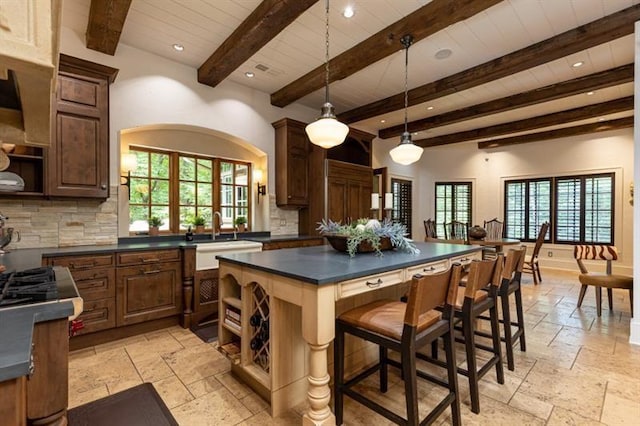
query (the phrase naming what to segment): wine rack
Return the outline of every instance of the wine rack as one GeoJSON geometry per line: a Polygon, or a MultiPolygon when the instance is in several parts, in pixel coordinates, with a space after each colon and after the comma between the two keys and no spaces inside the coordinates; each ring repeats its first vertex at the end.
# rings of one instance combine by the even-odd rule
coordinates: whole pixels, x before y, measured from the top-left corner
{"type": "Polygon", "coordinates": [[[255,282],[251,284],[252,299],[251,314],[249,321],[251,341],[250,339],[250,348],[253,363],[260,367],[264,371],[269,373],[270,367],[270,339],[269,320],[270,310],[269,297],[265,290],[259,284],[255,282]]]}

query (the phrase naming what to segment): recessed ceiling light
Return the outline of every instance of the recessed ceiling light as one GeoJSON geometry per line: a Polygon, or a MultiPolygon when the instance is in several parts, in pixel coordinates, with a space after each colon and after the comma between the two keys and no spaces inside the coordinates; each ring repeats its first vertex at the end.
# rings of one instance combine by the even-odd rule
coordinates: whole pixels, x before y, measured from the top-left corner
{"type": "Polygon", "coordinates": [[[355,14],[353,7],[349,6],[347,6],[342,13],[345,18],[350,18],[354,16],[355,14]]]}
{"type": "Polygon", "coordinates": [[[584,63],[583,61],[579,61],[572,64],[572,67],[577,68],[583,65],[584,63]]]}
{"type": "Polygon", "coordinates": [[[442,49],[441,49],[434,54],[435,58],[440,60],[445,59],[451,56],[452,55],[452,51],[450,49],[446,48],[442,49]]]}
{"type": "Polygon", "coordinates": [[[427,110],[433,110],[434,108],[434,106],[429,106],[428,105],[427,110]]]}
{"type": "Polygon", "coordinates": [[[417,136],[419,132],[414,132],[413,135],[416,136],[417,136]]]}
{"type": "Polygon", "coordinates": [[[385,123],[387,121],[383,119],[379,121],[382,123],[385,123]]]}
{"type": "Polygon", "coordinates": [[[252,72],[248,71],[244,73],[247,78],[252,78],[256,75],[252,72]]]}
{"type": "Polygon", "coordinates": [[[182,52],[184,50],[184,46],[176,43],[172,45],[173,49],[179,52],[182,52]]]}
{"type": "Polygon", "coordinates": [[[605,121],[605,118],[599,118],[598,121],[600,122],[605,121]]]}
{"type": "Polygon", "coordinates": [[[595,92],[591,91],[590,91],[585,94],[589,96],[594,95],[595,92]]]}

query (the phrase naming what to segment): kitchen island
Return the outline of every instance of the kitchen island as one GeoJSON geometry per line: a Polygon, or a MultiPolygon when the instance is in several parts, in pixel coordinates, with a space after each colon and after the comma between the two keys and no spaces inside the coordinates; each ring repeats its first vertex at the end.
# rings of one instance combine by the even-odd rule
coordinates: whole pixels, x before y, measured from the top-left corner
{"type": "MultiPolygon", "coordinates": [[[[329,366],[332,362],[328,350],[334,338],[334,323],[336,315],[355,306],[382,297],[400,297],[414,273],[428,274],[447,270],[453,262],[466,263],[481,256],[481,246],[428,243],[416,243],[421,253],[413,254],[395,251],[385,251],[382,257],[373,253],[359,254],[352,258],[327,246],[288,249],[273,251],[219,256],[220,267],[219,348],[233,360],[232,371],[270,403],[272,417],[276,417],[306,400],[309,407],[303,418],[303,424],[324,425],[335,425],[335,418],[329,406],[331,396],[329,366]]],[[[354,370],[374,361],[377,351],[355,340],[346,344],[350,355],[346,362],[347,369],[354,370]]]]}

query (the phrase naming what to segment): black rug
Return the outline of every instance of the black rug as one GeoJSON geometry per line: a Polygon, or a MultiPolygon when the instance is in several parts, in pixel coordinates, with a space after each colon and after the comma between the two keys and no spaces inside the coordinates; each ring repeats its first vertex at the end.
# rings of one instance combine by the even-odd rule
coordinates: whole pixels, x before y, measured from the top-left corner
{"type": "Polygon", "coordinates": [[[213,323],[215,324],[211,324],[204,326],[199,326],[196,328],[192,328],[192,330],[200,339],[206,343],[211,343],[217,340],[217,336],[218,328],[217,323],[213,323]]]}
{"type": "Polygon", "coordinates": [[[177,426],[178,424],[150,382],[143,384],[72,409],[68,411],[68,426],[147,426],[177,426]]]}

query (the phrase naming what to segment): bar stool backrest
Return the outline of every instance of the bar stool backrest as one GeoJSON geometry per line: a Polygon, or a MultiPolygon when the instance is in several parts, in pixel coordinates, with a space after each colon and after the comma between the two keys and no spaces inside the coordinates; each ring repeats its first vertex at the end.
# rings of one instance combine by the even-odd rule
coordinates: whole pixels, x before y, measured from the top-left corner
{"type": "Polygon", "coordinates": [[[461,278],[462,268],[461,264],[454,264],[451,268],[444,272],[426,276],[419,275],[414,275],[409,291],[404,321],[405,324],[414,327],[418,324],[420,315],[434,309],[438,306],[450,306],[454,304],[457,298],[458,284],[461,278]]]}

